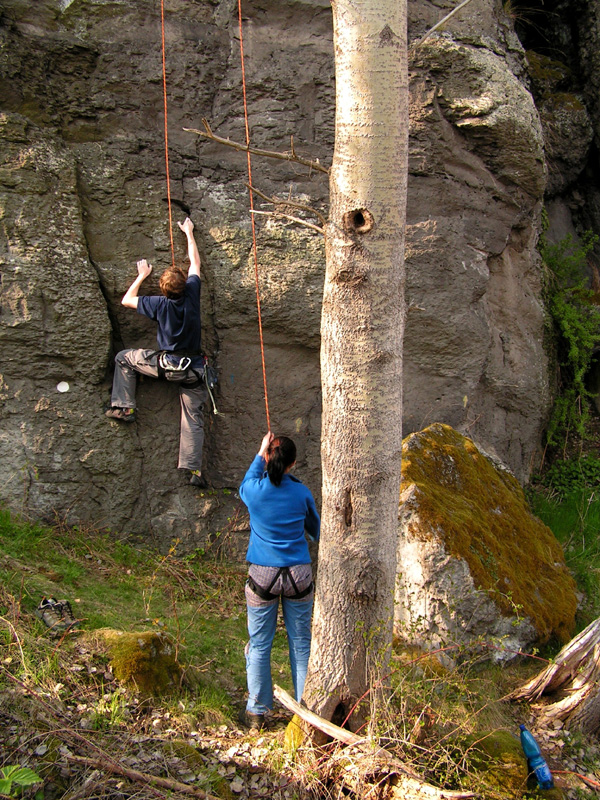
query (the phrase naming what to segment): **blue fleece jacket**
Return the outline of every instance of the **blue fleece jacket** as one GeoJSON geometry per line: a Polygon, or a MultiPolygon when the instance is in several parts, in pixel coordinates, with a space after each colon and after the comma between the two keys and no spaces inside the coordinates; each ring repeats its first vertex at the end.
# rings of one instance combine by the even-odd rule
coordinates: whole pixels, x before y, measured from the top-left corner
{"type": "Polygon", "coordinates": [[[311,539],[317,542],[320,532],[320,520],[312,494],[297,478],[289,473],[284,474],[280,486],[275,486],[270,480],[266,472],[266,462],[260,455],[256,455],[242,482],[239,492],[250,513],[250,539],[246,558],[248,562],[262,566],[282,567],[310,563],[311,559],[304,533],[305,529],[311,539]]]}

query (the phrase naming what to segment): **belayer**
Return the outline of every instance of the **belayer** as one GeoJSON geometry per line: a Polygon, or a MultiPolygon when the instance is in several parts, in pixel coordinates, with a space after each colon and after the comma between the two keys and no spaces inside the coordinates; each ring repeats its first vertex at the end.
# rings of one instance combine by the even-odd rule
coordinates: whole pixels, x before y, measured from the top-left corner
{"type": "Polygon", "coordinates": [[[311,623],[314,593],[311,560],[305,533],[314,541],[319,541],[320,520],[312,494],[290,471],[296,462],[296,447],[292,440],[284,436],[275,437],[270,431],[265,437],[240,486],[239,495],[250,511],[250,538],[246,557],[249,567],[245,590],[249,639],[246,649],[247,682],[249,695],[242,721],[250,728],[262,728],[267,713],[273,707],[273,693],[270,661],[280,598],[287,634],[291,670],[296,700],[300,701],[306,677],[311,641],[311,623]]]}
{"type": "Polygon", "coordinates": [[[124,349],[116,355],[110,408],[106,412],[106,417],[128,423],[136,420],[136,385],[138,373],[155,378],[164,378],[178,383],[181,409],[180,438],[178,468],[191,470],[190,484],[202,488],[208,485],[201,473],[204,436],[204,423],[203,410],[208,394],[204,379],[204,359],[201,354],[200,279],[200,257],[193,233],[194,226],[190,218],[186,218],[179,226],[187,238],[189,265],[187,275],[181,267],[171,266],[162,273],[159,283],[162,296],[137,296],[141,285],[151,273],[152,267],[144,258],[137,262],[138,275],[122,299],[122,304],[157,322],[157,337],[159,350],[141,349],[124,349]]]}

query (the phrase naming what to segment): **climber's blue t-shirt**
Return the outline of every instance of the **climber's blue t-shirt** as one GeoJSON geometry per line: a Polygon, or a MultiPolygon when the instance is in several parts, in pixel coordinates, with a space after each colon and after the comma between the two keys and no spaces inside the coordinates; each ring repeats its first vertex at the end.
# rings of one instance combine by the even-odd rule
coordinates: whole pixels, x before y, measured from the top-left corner
{"type": "Polygon", "coordinates": [[[196,275],[191,275],[187,279],[183,295],[176,299],[170,299],[163,296],[140,296],[138,300],[137,311],[158,323],[157,338],[159,349],[171,352],[182,351],[188,354],[201,354],[201,328],[200,307],[201,279],[196,275]]]}

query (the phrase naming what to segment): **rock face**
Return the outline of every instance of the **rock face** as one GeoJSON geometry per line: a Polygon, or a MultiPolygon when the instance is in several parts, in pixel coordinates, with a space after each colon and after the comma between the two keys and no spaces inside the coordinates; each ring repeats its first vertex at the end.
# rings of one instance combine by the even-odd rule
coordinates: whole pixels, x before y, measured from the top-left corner
{"type": "Polygon", "coordinates": [[[497,465],[471,441],[448,426],[437,423],[406,438],[403,445],[403,474],[399,521],[398,564],[399,577],[396,596],[395,631],[400,638],[428,649],[477,643],[479,639],[491,646],[486,655],[496,660],[510,660],[519,651],[554,637],[565,642],[573,630],[576,605],[575,584],[566,566],[562,550],[552,532],[530,512],[522,490],[515,478],[497,465]]]}
{"type": "MultiPolygon", "coordinates": [[[[236,2],[171,0],[165,16],[170,179],[175,257],[185,260],[184,239],[174,221],[191,214],[203,262],[203,346],[219,367],[218,415],[206,414],[205,471],[214,489],[199,495],[176,470],[179,412],[175,388],[153,380],[139,382],[137,424],[123,428],[104,419],[115,352],[125,346],[155,346],[154,325],[119,303],[135,274],[135,261],[145,256],[156,269],[142,291],[156,293],[160,271],[171,262],[165,167],[160,16],[151,1],[11,0],[0,14],[0,267],[1,271],[0,502],[34,515],[109,528],[142,537],[162,547],[179,538],[184,549],[207,545],[209,530],[233,533],[247,524],[233,494],[266,429],[245,155],[206,141],[183,128],[201,129],[204,116],[219,136],[245,140],[236,2]]],[[[472,435],[525,480],[538,450],[551,396],[543,338],[540,265],[536,245],[547,172],[544,150],[545,123],[530,94],[526,57],[508,17],[490,0],[484,1],[411,50],[411,140],[407,244],[407,297],[409,308],[405,343],[404,422],[407,433],[439,420],[472,435]]],[[[334,72],[330,7],[328,0],[244,1],[244,38],[251,136],[254,146],[282,151],[293,145],[301,155],[328,165],[333,148],[334,72]]],[[[258,217],[259,278],[271,427],[293,435],[299,448],[298,473],[318,497],[320,414],[319,333],[324,251],[321,235],[307,228],[258,217]]],[[[327,213],[327,177],[295,164],[254,158],[253,181],[262,192],[287,196],[327,213]]],[[[410,7],[410,36],[413,43],[441,17],[439,7],[417,0],[410,7]]],[[[586,158],[568,162],[569,182],[586,158]]]]}

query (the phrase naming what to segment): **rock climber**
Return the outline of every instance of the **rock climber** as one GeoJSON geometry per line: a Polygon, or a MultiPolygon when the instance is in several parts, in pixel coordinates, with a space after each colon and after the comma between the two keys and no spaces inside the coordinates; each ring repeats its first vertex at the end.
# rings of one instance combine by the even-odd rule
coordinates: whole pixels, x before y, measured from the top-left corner
{"type": "Polygon", "coordinates": [[[157,322],[157,338],[159,350],[141,349],[124,349],[116,355],[110,408],[105,412],[107,417],[126,423],[134,422],[136,418],[136,385],[137,373],[152,377],[178,381],[181,413],[178,468],[191,471],[190,484],[203,489],[208,485],[201,471],[204,434],[203,408],[208,395],[203,376],[204,359],[201,355],[201,329],[200,302],[201,286],[199,253],[193,233],[194,225],[189,217],[177,224],[187,238],[189,265],[187,275],[181,267],[171,266],[162,273],[159,283],[162,296],[137,296],[141,285],[151,273],[153,267],[144,258],[137,262],[138,275],[122,299],[122,304],[157,322]]]}
{"type": "Polygon", "coordinates": [[[286,436],[275,436],[270,432],[263,437],[260,449],[251,464],[240,486],[239,495],[250,511],[250,538],[246,557],[249,564],[248,576],[245,587],[249,641],[245,649],[249,698],[241,720],[250,729],[260,729],[265,723],[265,716],[273,707],[273,694],[270,657],[276,626],[280,597],[288,639],[289,656],[296,700],[300,701],[306,677],[311,641],[311,622],[314,594],[311,560],[305,532],[312,541],[319,541],[320,520],[312,494],[290,471],[296,463],[296,445],[286,436]]]}

